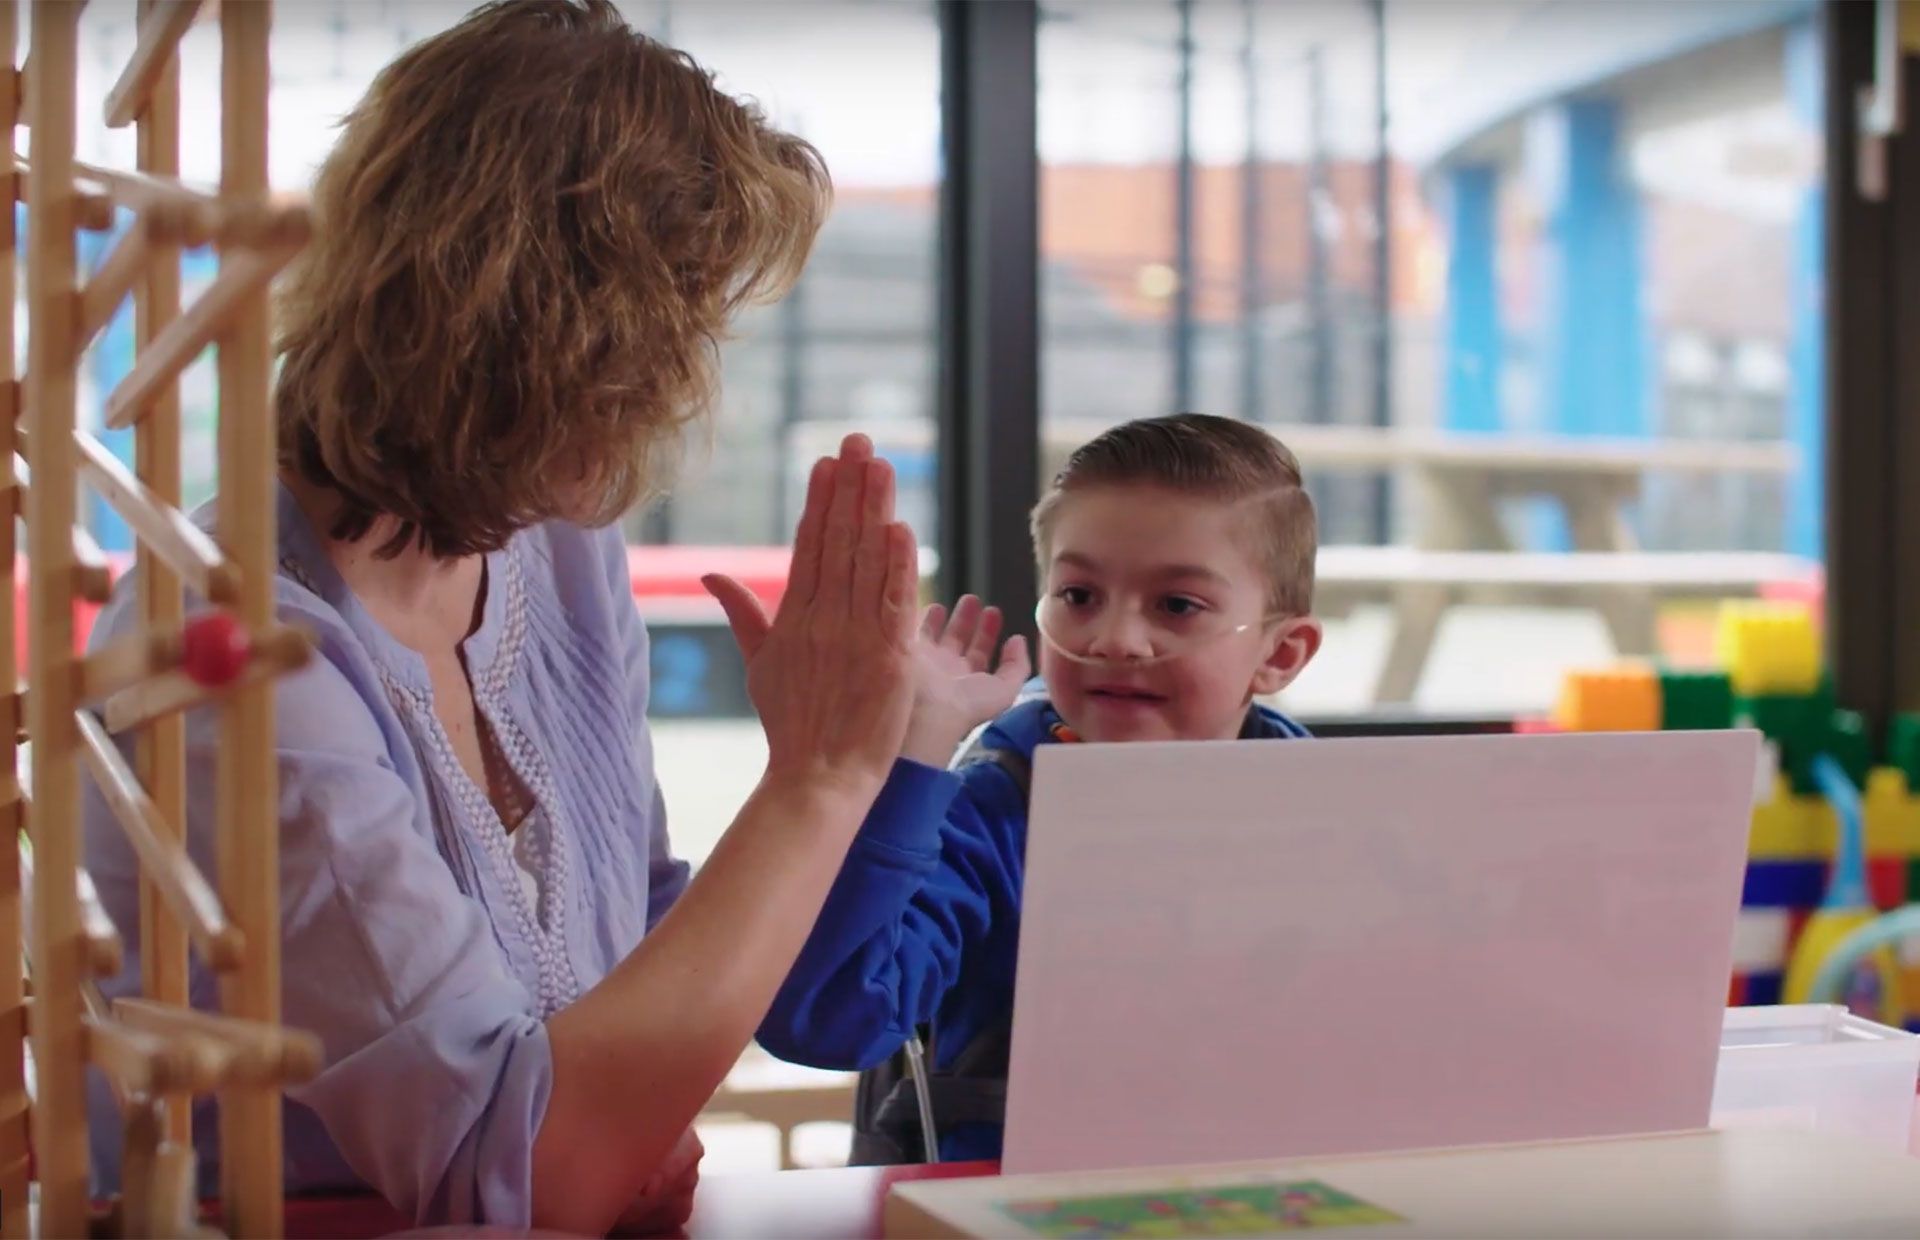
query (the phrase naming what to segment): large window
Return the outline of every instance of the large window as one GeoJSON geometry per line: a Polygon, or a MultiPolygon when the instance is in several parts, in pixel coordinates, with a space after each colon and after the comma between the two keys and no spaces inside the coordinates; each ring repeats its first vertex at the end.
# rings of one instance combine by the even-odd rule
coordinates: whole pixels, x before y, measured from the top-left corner
{"type": "MultiPolygon", "coordinates": [[[[1037,8],[1041,475],[1074,445],[1116,421],[1188,407],[1267,423],[1300,453],[1323,518],[1319,600],[1331,640],[1284,704],[1308,717],[1374,712],[1524,714],[1548,708],[1566,669],[1626,655],[1701,658],[1718,597],[1821,592],[1821,42],[1811,5],[1764,0],[1596,4],[1557,0],[1377,4],[1362,0],[1047,0],[1037,8]]],[[[798,290],[780,304],[749,311],[723,349],[724,392],[710,441],[696,440],[673,498],[626,521],[639,599],[654,632],[654,711],[678,839],[702,856],[758,769],[760,744],[729,637],[696,584],[699,571],[729,568],[776,596],[806,463],[853,427],[869,431],[901,470],[903,506],[932,562],[943,531],[936,484],[939,377],[940,28],[932,2],[630,0],[629,19],[682,48],[821,149],[835,176],[838,201],[798,290]]],[[[284,187],[304,185],[372,75],[406,45],[458,18],[464,3],[283,3],[277,12],[272,175],[284,187]]],[[[203,25],[184,44],[185,173],[213,178],[218,136],[192,118],[211,114],[218,80],[215,32],[203,25]]],[[[212,491],[211,365],[185,378],[190,499],[212,491]]],[[[101,91],[134,38],[130,4],[88,7],[83,56],[101,91]]],[[[88,378],[96,399],[128,364],[125,321],[98,345],[88,378]]],[[[131,134],[87,126],[97,159],[132,162],[131,134]]],[[[971,135],[977,159],[1023,159],[989,133],[971,135]]],[[[208,276],[211,255],[188,256],[189,284],[208,276]]],[[[103,542],[122,537],[101,511],[103,542]]]]}
{"type": "Polygon", "coordinates": [[[1410,709],[1455,713],[1536,712],[1549,706],[1566,669],[1627,654],[1701,658],[1715,597],[1819,590],[1820,46],[1811,6],[1773,3],[1599,4],[1537,0],[1435,3],[1047,0],[1039,30],[1044,462],[1114,421],[1189,407],[1264,422],[1299,451],[1322,514],[1321,606],[1331,621],[1327,650],[1287,697],[1306,715],[1410,709]]]}

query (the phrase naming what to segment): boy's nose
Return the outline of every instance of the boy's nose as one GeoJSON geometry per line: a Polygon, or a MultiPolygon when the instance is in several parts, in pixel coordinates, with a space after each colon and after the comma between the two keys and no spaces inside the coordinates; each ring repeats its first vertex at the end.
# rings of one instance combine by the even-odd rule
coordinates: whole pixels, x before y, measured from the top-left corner
{"type": "Polygon", "coordinates": [[[1090,656],[1115,660],[1146,659],[1154,654],[1151,627],[1136,612],[1129,610],[1115,610],[1106,613],[1094,622],[1087,652],[1090,656]]]}

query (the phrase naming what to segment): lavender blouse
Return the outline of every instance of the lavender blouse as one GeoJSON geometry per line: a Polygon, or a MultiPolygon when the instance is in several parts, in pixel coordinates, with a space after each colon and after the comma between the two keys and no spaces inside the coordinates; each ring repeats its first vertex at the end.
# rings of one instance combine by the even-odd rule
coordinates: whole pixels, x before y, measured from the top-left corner
{"type": "MultiPolygon", "coordinates": [[[[671,855],[647,726],[647,639],[631,596],[619,533],[551,523],[525,531],[487,558],[484,618],[463,646],[476,702],[537,806],[513,838],[457,760],[435,714],[425,663],[373,621],[331,566],[306,518],[283,487],[279,495],[279,617],[314,634],[318,654],[306,668],[280,682],[277,701],[284,1021],[323,1038],[326,1064],[316,1079],[289,1091],[285,1116],[288,1192],[371,1187],[420,1222],[528,1223],[532,1143],[547,1104],[553,1068],[543,1019],[572,1001],[631,950],[685,888],[689,868],[671,855]]],[[[135,990],[139,975],[137,864],[110,812],[88,788],[85,861],[128,946],[126,971],[107,988],[110,997],[135,990]]],[[[188,716],[188,844],[206,874],[214,873],[216,719],[206,710],[188,716]]],[[[103,1080],[91,1080],[95,1175],[105,1189],[118,1182],[119,1124],[103,1080]]],[[[138,622],[132,588],[125,582],[95,628],[96,645],[138,622]]],[[[203,1176],[217,1170],[217,1127],[211,1104],[201,1104],[194,1123],[203,1176]]],[[[216,981],[196,960],[191,985],[196,1006],[214,1007],[216,981]]]]}

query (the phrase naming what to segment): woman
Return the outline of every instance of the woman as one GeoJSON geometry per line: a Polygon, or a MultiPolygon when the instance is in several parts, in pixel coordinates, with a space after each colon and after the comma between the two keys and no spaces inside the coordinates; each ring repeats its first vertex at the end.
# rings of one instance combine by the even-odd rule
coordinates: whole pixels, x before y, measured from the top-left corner
{"type": "MultiPolygon", "coordinates": [[[[745,1045],[814,919],[848,844],[899,751],[909,705],[916,574],[911,534],[893,518],[892,474],[857,437],[813,471],[786,598],[771,624],[737,582],[710,580],[741,644],[770,753],[766,773],[696,880],[671,855],[646,727],[647,653],[613,519],[657,485],[682,433],[713,396],[715,344],[738,306],[782,292],[798,273],[828,205],[829,179],[815,151],[717,90],[692,60],[628,30],[607,0],[508,0],[411,49],[376,80],[315,183],[316,237],[286,284],[277,407],[281,448],[279,615],[316,634],[318,657],[277,695],[285,1021],[324,1038],[324,1071],[289,1094],[286,1155],[289,1192],[369,1185],[419,1222],[481,1222],[599,1234],[616,1225],[672,1225],[684,1212],[699,1150],[689,1126],[745,1045]]],[[[137,928],[136,864],[103,804],[89,802],[87,861],[120,928],[137,928]]],[[[189,720],[189,833],[194,854],[212,867],[215,721],[189,720]]],[[[109,1100],[97,1097],[95,1162],[112,1180],[118,1157],[109,1100]]],[[[102,643],[137,622],[125,590],[96,629],[102,643]]],[[[208,1171],[216,1125],[203,1113],[195,1125],[208,1171]]],[[[117,994],[136,985],[139,949],[132,943],[117,994]]],[[[213,1006],[213,979],[193,977],[194,1002],[213,1006]]]]}

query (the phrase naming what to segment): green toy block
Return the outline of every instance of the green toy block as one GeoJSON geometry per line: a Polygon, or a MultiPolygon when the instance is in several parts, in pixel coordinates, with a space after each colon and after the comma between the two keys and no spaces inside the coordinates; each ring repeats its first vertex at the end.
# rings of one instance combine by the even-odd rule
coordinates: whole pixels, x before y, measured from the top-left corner
{"type": "MultiPolygon", "coordinates": [[[[1820,748],[1838,761],[1856,787],[1864,788],[1874,758],[1874,750],[1863,716],[1853,711],[1837,710],[1832,713],[1828,730],[1820,748]]],[[[1803,783],[1808,791],[1817,791],[1811,772],[1812,755],[1808,755],[1804,761],[1791,762],[1790,777],[1798,789],[1803,783]]]]}
{"type": "Polygon", "coordinates": [[[1825,681],[1815,693],[1803,695],[1764,695],[1736,699],[1735,718],[1752,724],[1777,746],[1783,770],[1797,795],[1818,795],[1819,789],[1812,775],[1812,762],[1822,752],[1835,758],[1857,784],[1863,786],[1875,752],[1860,714],[1835,709],[1832,685],[1825,681]]]}
{"type": "Polygon", "coordinates": [[[1661,726],[1663,730],[1712,730],[1729,728],[1733,725],[1734,703],[1730,677],[1724,672],[1710,671],[1704,672],[1662,670],[1660,674],[1662,713],[1661,726]]]}
{"type": "Polygon", "coordinates": [[[1834,700],[1830,691],[1824,689],[1813,694],[1767,695],[1737,698],[1735,712],[1737,717],[1751,723],[1780,749],[1784,763],[1802,754],[1810,755],[1824,740],[1834,714],[1834,700]]]}
{"type": "Polygon", "coordinates": [[[1873,751],[1864,720],[1857,712],[1836,710],[1829,715],[1829,727],[1812,742],[1801,740],[1792,747],[1781,745],[1781,764],[1795,794],[1818,796],[1821,790],[1813,774],[1813,758],[1823,753],[1835,759],[1858,788],[1863,788],[1872,765],[1873,751]]]}
{"type": "Polygon", "coordinates": [[[1894,716],[1889,730],[1888,764],[1899,768],[1905,773],[1909,790],[1920,794],[1920,714],[1905,713],[1894,716]]]}

